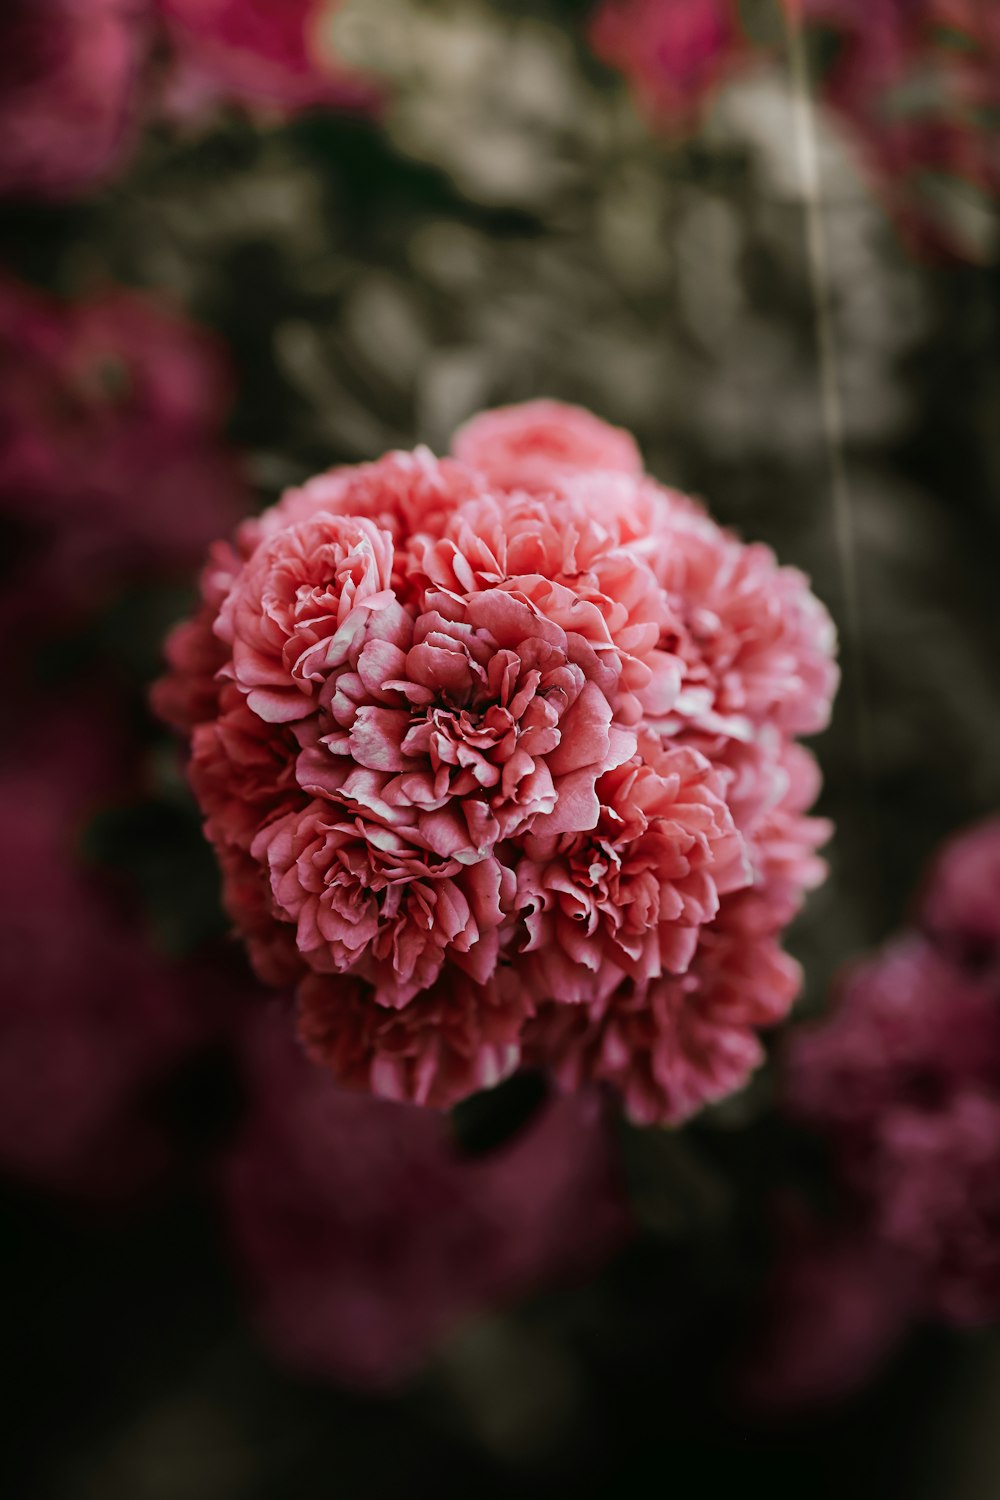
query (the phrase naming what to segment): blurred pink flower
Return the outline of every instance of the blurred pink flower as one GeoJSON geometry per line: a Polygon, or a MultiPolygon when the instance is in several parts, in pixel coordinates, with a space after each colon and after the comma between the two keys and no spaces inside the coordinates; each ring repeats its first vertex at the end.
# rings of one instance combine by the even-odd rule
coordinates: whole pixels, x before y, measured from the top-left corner
{"type": "Polygon", "coordinates": [[[378,97],[372,84],[339,64],[331,55],[320,28],[328,29],[334,6],[330,0],[154,0],[166,26],[173,53],[167,88],[167,108],[176,115],[198,114],[219,103],[233,103],[284,113],[315,107],[369,109],[378,97]]]}
{"type": "Polygon", "coordinates": [[[880,1148],[879,1137],[893,1110],[926,1104],[933,1111],[963,1087],[988,1088],[992,1079],[1000,1079],[1000,1002],[976,976],[970,976],[922,936],[908,934],[846,972],[835,992],[830,1015],[795,1032],[789,1044],[785,1090],[789,1107],[795,1116],[832,1134],[849,1177],[863,1190],[870,1186],[873,1162],[880,1148]]]}
{"type": "Polygon", "coordinates": [[[780,933],[824,868],[814,852],[828,829],[805,814],[819,787],[814,762],[789,737],[823,727],[836,682],[834,629],[801,575],[719,530],[698,506],[636,473],[632,440],[579,409],[533,403],[476,419],[457,440],[460,459],[435,460],[425,449],[317,477],[212,551],[199,612],[168,641],[169,674],[154,695],[162,713],[192,736],[191,778],[224,873],[224,901],[264,978],[299,981],[299,1024],[311,1053],[352,1086],[442,1107],[513,1072],[526,1042],[536,1060],[581,1085],[591,1074],[617,1084],[635,1117],[677,1119],[741,1084],[763,1055],[755,1029],[784,1015],[797,989],[798,971],[780,950],[780,933]]]}
{"type": "Polygon", "coordinates": [[[842,1182],[861,1213],[872,1241],[892,1252],[912,1288],[912,1312],[962,1323],[992,1320],[1000,1313],[1000,980],[994,915],[1000,902],[1000,867],[993,844],[994,823],[961,836],[945,849],[928,884],[922,914],[933,936],[907,935],[846,974],[829,1017],[794,1036],[788,1053],[785,1092],[792,1114],[828,1135],[842,1182]]]}
{"type": "Polygon", "coordinates": [[[521,488],[528,490],[551,488],[553,475],[604,470],[640,475],[644,465],[632,434],[608,425],[584,409],[541,398],[529,403],[488,411],[471,418],[454,436],[452,447],[456,457],[485,476],[489,482],[504,489],[521,488]]]}
{"type": "Polygon", "coordinates": [[[993,1323],[1000,1312],[1000,1092],[994,1087],[978,1091],[970,1082],[934,1107],[921,1103],[909,1107],[902,1101],[886,1113],[880,1125],[877,1153],[870,1189],[878,1204],[877,1221],[880,1240],[896,1249],[901,1262],[912,1263],[919,1282],[919,1310],[957,1324],[993,1323]]]}
{"type": "Polygon", "coordinates": [[[298,1369],[368,1387],[390,1386],[414,1371],[462,1318],[561,1279],[591,1270],[623,1241],[629,1227],[600,1101],[595,1095],[548,1103],[511,1141],[483,1158],[461,1156],[446,1121],[431,1112],[343,1092],[301,1057],[279,1017],[264,1016],[246,1041],[249,1105],[246,1125],[226,1165],[224,1186],[234,1244],[243,1264],[263,1331],[279,1354],[298,1369]]]}
{"type": "Polygon", "coordinates": [[[163,113],[184,120],[234,103],[281,117],[307,108],[370,110],[379,102],[375,85],[339,64],[325,38],[335,0],[6,0],[0,27],[0,194],[50,199],[72,198],[99,189],[126,164],[143,126],[163,113]]]}
{"type": "Polygon", "coordinates": [[[1000,818],[995,817],[960,833],[946,843],[933,862],[924,884],[919,909],[919,923],[941,947],[969,966],[992,970],[1000,987],[1000,818]]]}
{"type": "Polygon", "coordinates": [[[974,0],[881,0],[864,6],[853,0],[804,0],[800,7],[808,24],[832,31],[838,43],[833,66],[820,81],[822,97],[841,115],[855,135],[874,182],[904,232],[917,248],[978,258],[982,252],[960,210],[963,199],[974,216],[976,194],[987,204],[1000,193],[1000,148],[989,117],[1000,105],[1000,20],[995,6],[974,0]]]}
{"type": "Polygon", "coordinates": [[[9,279],[0,282],[0,509],[25,532],[25,580],[14,580],[37,614],[38,590],[64,607],[101,601],[105,589],[123,576],[190,567],[214,535],[231,527],[242,513],[246,498],[235,458],[221,432],[231,395],[223,353],[209,336],[143,295],[115,288],[84,302],[65,304],[9,279]]]}
{"type": "Polygon", "coordinates": [[[792,1410],[826,1406],[848,1397],[876,1374],[905,1334],[911,1317],[911,1285],[896,1256],[866,1235],[807,1221],[795,1226],[787,1236],[763,1292],[758,1328],[738,1378],[739,1395],[755,1411],[780,1415],[792,1410]]]}
{"type": "Polygon", "coordinates": [[[689,129],[697,120],[715,89],[733,72],[745,63],[748,52],[741,28],[737,0],[602,0],[592,19],[589,33],[596,56],[626,76],[643,111],[662,127],[675,131],[689,129]]]}
{"type": "Polygon", "coordinates": [[[99,187],[121,166],[135,139],[141,81],[149,35],[147,0],[5,0],[0,26],[0,193],[45,198],[68,198],[99,187]]]}
{"type": "Polygon", "coordinates": [[[154,952],[126,899],[84,863],[78,845],[89,817],[108,799],[128,796],[132,750],[113,703],[92,686],[51,709],[21,710],[23,724],[5,740],[0,758],[0,807],[6,852],[0,879],[0,1169],[46,1188],[98,1197],[135,1189],[168,1163],[171,1145],[151,1113],[151,1096],[181,1060],[224,1020],[215,978],[190,965],[170,964],[154,952]]]}
{"type": "MultiPolygon", "coordinates": [[[[831,34],[837,40],[831,66],[816,79],[818,98],[847,125],[875,187],[911,244],[917,249],[978,259],[989,253],[982,229],[984,214],[1000,192],[1000,148],[990,119],[1000,104],[1000,22],[996,5],[973,0],[783,0],[788,25],[831,34]]],[[[760,59],[787,69],[787,44],[752,43],[744,33],[736,0],[603,0],[593,16],[589,35],[596,56],[625,75],[641,109],[661,130],[680,134],[697,125],[720,84],[744,74],[760,59]]]]}

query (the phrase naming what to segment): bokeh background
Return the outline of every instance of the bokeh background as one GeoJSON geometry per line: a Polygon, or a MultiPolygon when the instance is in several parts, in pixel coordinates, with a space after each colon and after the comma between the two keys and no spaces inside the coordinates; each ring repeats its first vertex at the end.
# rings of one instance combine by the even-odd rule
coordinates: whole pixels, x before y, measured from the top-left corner
{"type": "Polygon", "coordinates": [[[704,1495],[767,1484],[770,1493],[984,1500],[1000,1492],[1000,1347],[989,1327],[955,1330],[920,1320],[872,1337],[885,1311],[820,1288],[802,1307],[784,1367],[765,1357],[784,1203],[827,1182],[820,1146],[780,1117],[776,1069],[681,1132],[641,1132],[547,1101],[529,1079],[496,1111],[385,1125],[380,1106],[331,1103],[266,1034],[266,1004],[230,936],[174,744],[147,708],[166,630],[187,608],[208,542],[309,474],[421,441],[443,452],[456,425],[482,407],[546,395],[581,404],[636,433],[652,472],[807,572],[840,625],[844,681],[832,729],[815,745],[826,778],[820,810],[836,822],[828,883],[811,898],[790,942],[807,975],[799,1016],[823,1010],[835,972],[909,921],[921,870],[945,836],[1000,809],[1000,279],[1000,25],[988,0],[784,0],[351,0],[11,0],[0,24],[0,462],[5,680],[0,789],[5,835],[0,1052],[0,1301],[5,1338],[4,1493],[57,1500],[291,1500],[300,1495],[634,1494],[691,1483],[704,1495]],[[862,1323],[847,1354],[828,1342],[862,1323]]]}

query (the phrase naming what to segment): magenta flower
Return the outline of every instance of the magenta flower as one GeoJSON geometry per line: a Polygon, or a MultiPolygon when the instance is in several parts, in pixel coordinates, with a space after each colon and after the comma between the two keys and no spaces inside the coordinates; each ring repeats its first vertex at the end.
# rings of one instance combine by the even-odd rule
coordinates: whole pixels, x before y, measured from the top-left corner
{"type": "Polygon", "coordinates": [[[265,1335],[283,1358],[304,1371],[370,1387],[392,1385],[414,1370],[463,1317],[523,1295],[558,1277],[586,1272],[618,1246],[629,1231],[629,1217],[615,1177],[614,1156],[598,1096],[549,1102],[515,1139],[484,1158],[462,1158],[444,1121],[430,1112],[344,1092],[302,1058],[277,1017],[264,1017],[246,1039],[249,1103],[247,1122],[225,1165],[223,1184],[232,1236],[265,1335]]]}
{"type": "Polygon", "coordinates": [[[911,1317],[911,1286],[896,1257],[884,1247],[851,1227],[834,1230],[807,1219],[790,1227],[761,1299],[759,1326],[737,1383],[745,1403],[760,1412],[786,1413],[790,1410],[828,1406],[849,1396],[876,1374],[905,1334],[911,1317]]]}
{"type": "Polygon", "coordinates": [[[993,201],[1000,187],[1000,155],[989,119],[1000,103],[1000,27],[995,6],[978,4],[976,0],[880,0],[876,5],[860,5],[851,0],[806,0],[803,9],[808,22],[832,31],[838,42],[835,63],[822,82],[823,94],[855,136],[875,184],[907,236],[918,248],[977,257],[981,253],[941,191],[993,201]]]}
{"type": "Polygon", "coordinates": [[[209,336],[143,295],[115,289],[74,305],[57,302],[9,279],[0,283],[0,369],[4,373],[0,410],[0,508],[26,532],[25,577],[14,582],[28,609],[40,586],[64,607],[100,601],[106,588],[121,576],[189,568],[219,529],[230,529],[245,508],[245,494],[236,461],[221,432],[230,397],[228,371],[221,351],[209,336]]]}
{"type": "Polygon", "coordinates": [[[121,166],[134,141],[148,32],[147,0],[6,0],[0,27],[0,193],[46,198],[70,198],[101,185],[121,166]]]}
{"type": "Polygon", "coordinates": [[[174,54],[167,94],[168,107],[176,114],[198,113],[217,103],[238,103],[254,109],[270,109],[284,114],[315,107],[370,108],[378,98],[372,85],[332,59],[320,30],[327,27],[334,7],[329,0],[155,0],[174,54]]]}
{"type": "Polygon", "coordinates": [[[615,1083],[636,1118],[678,1118],[740,1085],[762,1056],[755,1028],[779,1019],[796,993],[797,972],[780,950],[780,932],[823,869],[814,852],[826,828],[804,815],[819,785],[811,761],[788,737],[825,724],[836,679],[832,625],[800,576],[718,530],[699,507],[640,474],[633,442],[588,414],[548,402],[479,417],[458,436],[459,461],[417,451],[316,478],[214,550],[203,579],[203,606],[168,642],[170,671],[155,693],[159,710],[191,737],[191,779],[223,871],[225,903],[263,978],[298,983],[299,1025],[310,1052],[349,1085],[442,1107],[511,1073],[526,1053],[576,1086],[595,1076],[615,1083]]]}
{"type": "Polygon", "coordinates": [[[830,1017],[796,1035],[788,1056],[786,1095],[791,1112],[829,1137],[841,1180],[866,1235],[881,1255],[889,1254],[910,1291],[911,1311],[962,1323],[991,1320],[1000,1309],[1000,963],[1000,867],[995,819],[948,843],[932,868],[919,913],[925,932],[906,935],[845,975],[830,1017]]]}
{"type": "Polygon", "coordinates": [[[377,105],[379,94],[371,82],[352,73],[332,55],[325,36],[333,6],[329,0],[6,0],[0,25],[0,194],[59,200],[97,191],[127,164],[143,126],[164,114],[182,120],[233,104],[281,118],[307,108],[370,110],[377,105]]]}
{"type": "Polygon", "coordinates": [[[939,945],[968,967],[991,969],[1000,976],[1000,819],[995,817],[960,833],[946,843],[933,862],[924,885],[919,912],[920,924],[939,945]]]}
{"type": "Polygon", "coordinates": [[[89,1197],[114,1196],[140,1188],[171,1161],[171,1144],[151,1105],[151,1097],[181,1061],[226,1020],[217,977],[192,966],[171,964],[156,954],[122,893],[85,865],[78,847],[87,821],[104,802],[129,792],[132,748],[112,701],[90,683],[85,691],[45,708],[22,701],[18,732],[6,735],[0,760],[0,803],[6,851],[0,882],[0,1169],[39,1187],[89,1197]]]}
{"type": "Polygon", "coordinates": [[[596,56],[626,76],[644,113],[669,130],[685,130],[697,121],[713,91],[743,62],[747,47],[739,25],[739,8],[735,0],[602,0],[591,21],[590,36],[596,56]]]}

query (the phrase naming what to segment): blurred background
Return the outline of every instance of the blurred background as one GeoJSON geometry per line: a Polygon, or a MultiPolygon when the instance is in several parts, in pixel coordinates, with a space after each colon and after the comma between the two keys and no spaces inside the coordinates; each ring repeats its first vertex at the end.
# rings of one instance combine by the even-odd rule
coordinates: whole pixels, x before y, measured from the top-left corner
{"type": "MultiPolygon", "coordinates": [[[[898,1302],[886,1280],[856,1270],[850,1212],[814,1244],[797,1204],[834,1201],[829,1146],[783,1111],[780,1056],[747,1091],[678,1132],[641,1132],[517,1081],[501,1131],[471,1108],[458,1122],[331,1094],[286,1044],[228,929],[175,744],[147,709],[166,630],[190,606],[207,544],[312,472],[423,442],[443,452],[456,426],[480,408],[547,394],[633,430],[656,477],[705,498],[718,520],[804,569],[839,623],[844,681],[832,729],[815,745],[826,780],[820,810],[836,822],[828,883],[812,896],[790,939],[807,979],[795,1020],[824,1012],[835,973],[913,923],[921,873],[944,838],[1000,810],[1000,136],[1000,11],[981,0],[206,0],[9,0],[0,19],[0,509],[6,675],[0,785],[5,841],[0,1039],[0,1301],[5,1338],[4,1494],[42,1500],[291,1500],[300,1495],[550,1494],[554,1483],[597,1498],[688,1482],[710,1495],[765,1483],[771,1493],[985,1500],[1000,1493],[1000,1203],[975,1242],[996,1294],[969,1316],[898,1302]]],[[[981,1169],[1000,1185],[1000,1128],[981,1169]]]]}

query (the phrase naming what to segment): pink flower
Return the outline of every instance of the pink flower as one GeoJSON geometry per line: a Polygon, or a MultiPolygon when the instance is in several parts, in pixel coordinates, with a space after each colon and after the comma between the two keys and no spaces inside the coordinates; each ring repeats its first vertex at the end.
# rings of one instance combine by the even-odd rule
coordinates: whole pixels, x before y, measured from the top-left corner
{"type": "Polygon", "coordinates": [[[283,989],[293,986],[308,970],[295,942],[295,932],[275,912],[267,872],[235,841],[220,839],[214,845],[222,877],[222,901],[224,909],[245,943],[254,971],[262,983],[283,989]]]}
{"type": "Polygon", "coordinates": [[[875,5],[860,5],[851,0],[807,0],[803,7],[807,21],[832,32],[837,40],[834,64],[822,81],[824,95],[855,136],[876,187],[912,244],[931,253],[981,258],[983,250],[969,234],[960,214],[950,213],[940,188],[958,185],[962,199],[994,199],[1000,186],[1000,158],[988,119],[1000,102],[1000,28],[995,7],[978,5],[975,0],[879,0],[875,5]]]}
{"type": "Polygon", "coordinates": [[[23,593],[39,588],[72,606],[101,600],[103,590],[124,574],[190,567],[218,532],[232,527],[244,509],[245,495],[235,460],[221,433],[230,393],[225,361],[211,338],[146,297],[116,289],[77,304],[60,304],[16,282],[0,282],[0,372],[4,374],[0,411],[0,505],[33,539],[23,593]]]}
{"type": "Polygon", "coordinates": [[[937,1108],[900,1106],[884,1119],[872,1187],[879,1200],[879,1237],[915,1266],[924,1288],[924,1305],[938,1317],[960,1325],[993,1322],[1000,1308],[1000,1097],[995,1090],[984,1092],[964,1087],[937,1108]]]}
{"type": "Polygon", "coordinates": [[[282,723],[308,716],[317,687],[333,669],[354,664],[371,614],[395,603],[391,587],[393,556],[392,538],[368,519],[319,513],[310,520],[286,527],[264,539],[249,558],[220,610],[215,632],[232,648],[231,674],[253,713],[269,722],[282,723]]]}
{"type": "Polygon", "coordinates": [[[517,902],[525,927],[524,953],[533,955],[527,975],[540,1001],[557,995],[564,1001],[592,998],[616,970],[640,983],[688,970],[702,928],[718,914],[721,893],[739,888],[751,879],[744,848],[722,794],[722,782],[702,755],[684,748],[664,749],[647,737],[640,755],[602,776],[596,786],[601,810],[596,828],[580,835],[528,835],[524,857],[517,869],[517,902]]]}
{"type": "Polygon", "coordinates": [[[788,1057],[786,1095],[793,1114],[828,1134],[843,1183],[873,1243],[891,1251],[911,1287],[911,1310],[961,1323],[991,1320],[1000,1308],[1000,994],[994,974],[967,973],[922,936],[902,939],[847,975],[830,1018],[796,1036],[788,1057]]]}
{"type": "Polygon", "coordinates": [[[330,54],[320,29],[328,26],[333,6],[316,0],[175,0],[156,0],[174,50],[174,71],[169,83],[168,103],[174,113],[189,114],[221,100],[289,112],[320,106],[353,109],[371,107],[377,98],[373,85],[342,67],[330,54]]]}
{"type": "Polygon", "coordinates": [[[585,1006],[541,1005],[528,1034],[527,1057],[550,1061],[562,1086],[573,1089],[589,1078],[610,1082],[621,1093],[627,1114],[638,1124],[682,1121],[699,1109],[742,1088],[764,1059],[757,1031],[786,1017],[802,982],[798,966],[781,948],[780,937],[808,890],[821,881],[824,871],[814,849],[828,836],[828,826],[803,814],[817,786],[811,760],[799,746],[784,746],[787,774],[774,780],[781,794],[747,826],[747,848],[753,873],[752,885],[735,866],[713,918],[696,930],[697,942],[685,972],[617,983],[615,966],[604,967],[605,983],[585,1006]]]}
{"type": "Polygon", "coordinates": [[[905,1269],[893,1253],[861,1233],[808,1222],[794,1226],[786,1238],[764,1292],[759,1331],[740,1376],[741,1394],[753,1409],[779,1414],[837,1403],[868,1381],[886,1361],[907,1330],[911,1314],[911,1285],[905,1269]]]}
{"type": "Polygon", "coordinates": [[[377,107],[378,93],[373,83],[349,71],[334,57],[327,38],[332,4],[314,0],[7,0],[0,28],[0,195],[67,199],[99,188],[128,161],[141,126],[157,112],[183,119],[231,103],[284,114],[315,107],[367,110],[377,107]],[[160,49],[168,56],[165,82],[160,83],[160,49]]]}
{"type": "Polygon", "coordinates": [[[639,476],[643,469],[641,456],[631,434],[609,425],[583,409],[548,400],[538,400],[478,414],[459,429],[453,440],[453,450],[458,460],[483,474],[490,483],[503,489],[548,490],[558,476],[605,470],[639,476]]]}
{"type": "Polygon", "coordinates": [[[689,129],[694,124],[714,90],[742,61],[747,48],[739,27],[738,7],[733,0],[602,0],[591,22],[590,35],[594,51],[601,60],[622,71],[633,88],[641,108],[663,126],[675,130],[689,129]]]}
{"type": "Polygon", "coordinates": [[[194,726],[191,743],[190,778],[205,815],[205,833],[216,842],[231,842],[248,852],[261,831],[284,815],[303,806],[305,799],[294,775],[298,744],[289,728],[272,725],[253,712],[236,688],[226,683],[219,698],[217,715],[194,726]]]}
{"type": "Polygon", "coordinates": [[[564,1078],[612,1080],[637,1118],[676,1118],[741,1083],[762,1055],[755,1029],[785,1013],[798,976],[779,948],[780,931],[823,871],[814,851],[827,830],[804,813],[819,787],[813,764],[789,736],[824,723],[835,680],[832,627],[800,576],[718,531],[699,507],[636,473],[632,443],[582,412],[547,403],[476,420],[457,443],[464,459],[436,461],[425,449],[321,476],[289,494],[210,558],[199,613],[169,640],[170,674],[156,691],[159,710],[192,736],[191,779],[224,873],[224,901],[263,978],[299,982],[299,1025],[311,1051],[347,1085],[442,1107],[513,1072],[525,1047],[564,1078]],[[531,456],[529,488],[506,488],[489,467],[501,452],[531,456]]]}
{"type": "Polygon", "coordinates": [[[449,458],[437,459],[427,448],[419,447],[412,452],[390,452],[376,462],[332,469],[285,493],[277,504],[261,517],[258,524],[269,535],[322,514],[369,519],[390,536],[396,549],[394,586],[405,594],[408,576],[407,558],[399,552],[412,535],[428,539],[437,537],[462,505],[484,493],[484,481],[473,471],[449,458]]]}
{"type": "Polygon", "coordinates": [[[889,1110],[952,1094],[954,1088],[970,1084],[979,1089],[1000,1075],[1000,1011],[988,987],[965,973],[921,936],[907,935],[844,974],[829,1017],[794,1034],[789,1050],[785,1091],[790,1108],[797,1117],[831,1132],[840,1142],[847,1174],[863,1185],[868,1179],[877,1138],[889,1110]]]}
{"type": "Polygon", "coordinates": [[[17,730],[5,735],[0,762],[0,807],[6,843],[0,888],[0,1169],[32,1184],[87,1197],[115,1196],[143,1185],[169,1164],[171,1147],[150,1100],[175,1067],[224,1020],[216,977],[187,965],[180,969],[155,952],[124,895],[85,866],[77,848],[86,824],[100,805],[133,792],[132,747],[111,701],[91,682],[83,693],[60,697],[55,707],[22,703],[17,730]]]}
{"type": "MultiPolygon", "coordinates": [[[[615,725],[613,708],[619,659],[600,622],[606,661],[582,634],[569,633],[513,590],[495,589],[461,598],[444,592],[428,596],[429,610],[401,628],[395,641],[372,640],[361,650],[355,674],[345,673],[331,684],[329,733],[320,737],[328,756],[304,758],[302,778],[321,795],[334,788],[341,756],[382,777],[382,796],[401,818],[408,808],[429,842],[484,855],[497,840],[531,828],[553,832],[593,826],[598,817],[597,778],[632,755],[636,738],[630,730],[615,725]]],[[[584,628],[600,618],[580,609],[584,628]]],[[[546,593],[546,581],[537,578],[538,592],[546,593]]]]}
{"type": "Polygon", "coordinates": [[[334,1077],[346,1087],[369,1091],[384,1098],[444,1108],[477,1091],[490,1088],[515,1072],[521,1058],[521,1038],[532,1009],[530,998],[510,968],[499,968],[486,984],[479,985],[455,967],[447,967],[436,983],[400,1008],[373,1004],[369,987],[359,981],[309,974],[299,988],[298,1030],[310,1056],[330,1069],[334,1077]]]}
{"type": "Polygon", "coordinates": [[[317,801],[260,832],[250,852],[269,863],[274,907],[284,920],[295,921],[297,947],[308,965],[319,972],[353,972],[374,981],[376,1002],[399,1007],[436,981],[447,958],[481,985],[491,978],[499,958],[499,933],[514,878],[494,857],[467,859],[464,847],[450,854],[443,839],[430,848],[417,831],[390,816],[376,777],[360,770],[347,775],[337,801],[317,801]]]}
{"type": "Polygon", "coordinates": [[[807,579],[795,568],[779,567],[770,549],[760,544],[747,545],[717,527],[709,518],[674,513],[673,524],[657,536],[647,561],[666,594],[669,621],[662,639],[663,647],[683,663],[681,689],[666,733],[687,727],[746,740],[763,724],[791,735],[816,733],[826,727],[838,677],[835,661],[835,630],[826,609],[809,590],[807,579]]]}
{"type": "Polygon", "coordinates": [[[437,589],[458,595],[496,591],[522,598],[551,622],[561,625],[569,641],[589,642],[603,674],[603,691],[610,692],[620,719],[637,719],[644,711],[664,715],[673,705],[679,683],[678,663],[657,647],[665,622],[663,597],[652,572],[583,506],[578,506],[572,488],[547,497],[515,493],[469,500],[449,520],[439,537],[418,534],[411,546],[410,578],[424,587],[424,602],[440,608],[437,589]]]}
{"type": "Polygon", "coordinates": [[[1000,970],[1000,818],[994,817],[961,833],[949,841],[936,857],[925,883],[920,906],[920,923],[939,945],[955,955],[965,964],[1000,970]]]}
{"type": "Polygon", "coordinates": [[[412,1374],[463,1317],[597,1264],[621,1244],[630,1226],[615,1179],[611,1144],[596,1097],[549,1103],[514,1139],[487,1158],[462,1158],[445,1122],[430,1112],[344,1093],[303,1060],[275,1021],[251,1032],[246,1048],[250,1113],[225,1167],[224,1188],[232,1238],[244,1268],[262,1330],[280,1356],[299,1369],[366,1387],[386,1387],[412,1374]]]}
{"type": "Polygon", "coordinates": [[[147,30],[146,0],[5,0],[0,35],[0,194],[43,198],[69,198],[89,191],[106,181],[123,162],[133,143],[147,30]]]}
{"type": "Polygon", "coordinates": [[[549,1005],[540,1009],[525,1051],[529,1060],[548,1059],[561,1085],[572,1091],[588,1080],[606,1080],[621,1094],[626,1114],[637,1124],[680,1123],[707,1105],[740,1090],[764,1059],[756,1029],[783,1017],[799,990],[799,968],[783,953],[775,935],[745,929],[738,918],[743,914],[723,903],[719,918],[703,932],[690,967],[683,976],[664,975],[641,985],[630,980],[586,1006],[549,1005]]]}

